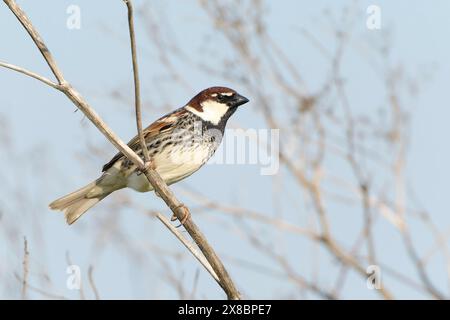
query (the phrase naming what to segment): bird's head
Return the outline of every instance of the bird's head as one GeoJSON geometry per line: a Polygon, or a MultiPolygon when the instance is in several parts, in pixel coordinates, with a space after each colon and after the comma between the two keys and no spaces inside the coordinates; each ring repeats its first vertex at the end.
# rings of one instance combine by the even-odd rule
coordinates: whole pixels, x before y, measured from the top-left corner
{"type": "Polygon", "coordinates": [[[238,107],[248,102],[249,100],[232,89],[224,87],[212,87],[202,91],[189,101],[185,108],[200,117],[204,121],[210,122],[214,125],[218,125],[221,123],[226,122],[231,115],[235,112],[238,107]]]}

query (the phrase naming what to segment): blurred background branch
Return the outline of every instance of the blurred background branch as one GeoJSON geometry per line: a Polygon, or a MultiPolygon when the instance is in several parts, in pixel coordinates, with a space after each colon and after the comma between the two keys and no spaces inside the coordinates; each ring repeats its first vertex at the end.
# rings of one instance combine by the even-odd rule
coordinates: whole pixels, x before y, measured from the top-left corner
{"type": "MultiPolygon", "coordinates": [[[[379,5],[384,12],[381,30],[373,31],[366,28],[366,7],[361,1],[343,1],[304,7],[295,0],[278,5],[262,0],[213,1],[136,1],[136,30],[147,37],[137,45],[142,73],[142,119],[146,122],[184,103],[184,99],[206,86],[222,84],[237,88],[251,98],[251,105],[239,113],[229,125],[234,129],[280,129],[279,169],[274,175],[264,176],[252,165],[212,165],[173,188],[195,213],[196,221],[212,235],[211,239],[246,298],[328,299],[355,298],[403,299],[408,298],[445,299],[449,297],[450,287],[449,220],[446,207],[445,187],[449,172],[445,150],[446,125],[438,121],[447,117],[441,109],[445,94],[448,48],[439,41],[433,42],[446,28],[444,13],[449,11],[449,4],[408,12],[415,22],[411,25],[398,4],[383,2],[379,5]],[[419,26],[416,22],[427,17],[430,22],[419,26]]],[[[28,298],[79,297],[78,293],[65,291],[64,253],[68,248],[84,271],[95,265],[97,294],[86,292],[87,298],[222,298],[216,291],[216,283],[192,266],[189,255],[172,236],[156,228],[148,218],[155,212],[169,213],[166,207],[144,202],[140,195],[125,192],[118,193],[72,231],[56,232],[60,227],[54,214],[45,212],[46,200],[61,187],[61,180],[75,184],[97,168],[112,152],[110,145],[100,140],[83,122],[72,124],[71,130],[60,127],[62,139],[53,138],[29,124],[28,128],[15,124],[13,111],[2,110],[0,117],[0,143],[11,155],[5,160],[16,165],[0,172],[1,190],[8,202],[0,200],[0,236],[7,251],[18,255],[6,266],[0,265],[4,292],[21,292],[22,235],[26,235],[33,248],[29,263],[28,298]],[[58,164],[52,152],[81,169],[68,175],[58,164]],[[28,132],[34,143],[27,142],[27,152],[22,151],[17,127],[28,132]],[[24,186],[15,177],[22,176],[24,169],[37,174],[24,186]],[[62,146],[61,139],[71,141],[77,151],[69,153],[62,146]]],[[[110,123],[117,120],[120,135],[135,131],[131,81],[133,74],[119,66],[111,69],[111,59],[120,60],[129,49],[128,34],[111,23],[123,15],[123,8],[111,6],[111,16],[89,18],[88,11],[95,12],[98,5],[74,2],[82,8],[84,23],[79,33],[57,34],[64,27],[53,25],[61,62],[74,61],[76,68],[66,67],[110,123]],[[73,46],[91,46],[89,63],[71,56],[73,46]],[[86,79],[85,74],[95,68],[93,79],[86,79]],[[94,46],[100,36],[106,48],[94,46]]],[[[50,106],[65,103],[39,91],[32,87],[34,102],[42,95],[50,106]]],[[[14,90],[11,73],[3,73],[5,92],[14,90]]],[[[269,142],[254,138],[259,150],[270,148],[269,142]]],[[[26,68],[39,71],[41,67],[30,62],[26,68]]],[[[38,15],[39,9],[30,4],[30,13],[38,15]]],[[[32,117],[46,121],[31,109],[32,117]]],[[[14,106],[15,100],[10,99],[2,104],[14,106]]],[[[18,95],[17,104],[27,103],[18,95]]],[[[62,118],[75,116],[56,113],[62,118]]],[[[223,150],[230,151],[225,140],[223,150]]]]}

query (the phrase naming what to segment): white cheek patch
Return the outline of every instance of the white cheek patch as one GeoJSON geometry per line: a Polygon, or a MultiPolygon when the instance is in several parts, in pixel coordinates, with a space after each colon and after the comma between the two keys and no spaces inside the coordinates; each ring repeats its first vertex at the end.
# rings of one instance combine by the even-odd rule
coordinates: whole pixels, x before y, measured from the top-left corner
{"type": "Polygon", "coordinates": [[[208,100],[202,103],[201,102],[202,109],[203,107],[203,112],[200,112],[193,108],[189,106],[186,106],[186,109],[198,116],[204,121],[208,121],[216,125],[218,124],[227,111],[229,107],[225,104],[220,103],[210,100],[208,100]]]}

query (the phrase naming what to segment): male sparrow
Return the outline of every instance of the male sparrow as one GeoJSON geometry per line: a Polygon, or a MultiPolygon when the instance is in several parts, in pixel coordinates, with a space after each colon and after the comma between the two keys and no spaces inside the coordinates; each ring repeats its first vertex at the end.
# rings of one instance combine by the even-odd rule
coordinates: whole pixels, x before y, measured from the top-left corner
{"type": "MultiPolygon", "coordinates": [[[[240,105],[246,104],[249,100],[230,88],[222,87],[211,87],[200,92],[184,106],[162,117],[143,130],[145,141],[155,169],[168,185],[172,184],[189,176],[203,166],[214,153],[220,144],[227,121],[240,105]]],[[[60,210],[64,212],[67,223],[71,224],[89,209],[114,191],[128,187],[140,192],[145,192],[154,190],[140,170],[119,151],[108,163],[103,166],[102,175],[97,179],[84,187],[50,203],[49,207],[54,210],[60,210]]],[[[142,157],[141,143],[136,135],[127,145],[142,157]]]]}

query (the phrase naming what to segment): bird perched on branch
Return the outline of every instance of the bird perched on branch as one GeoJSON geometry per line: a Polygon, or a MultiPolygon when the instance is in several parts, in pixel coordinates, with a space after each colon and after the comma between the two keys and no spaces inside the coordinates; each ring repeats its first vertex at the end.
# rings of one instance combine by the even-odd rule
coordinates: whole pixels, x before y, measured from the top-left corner
{"type": "MultiPolygon", "coordinates": [[[[230,88],[222,87],[211,87],[200,92],[184,106],[162,117],[143,130],[145,140],[154,168],[164,181],[169,185],[189,176],[203,166],[214,153],[220,144],[227,121],[238,107],[250,101],[230,88]]],[[[67,223],[71,224],[81,217],[81,215],[114,191],[128,187],[140,192],[146,192],[154,190],[147,179],[132,162],[119,152],[108,163],[103,166],[102,174],[99,178],[82,188],[52,202],[49,207],[54,210],[60,210],[64,212],[67,223]]],[[[127,145],[142,158],[142,151],[139,137],[135,136],[127,145]]]]}

